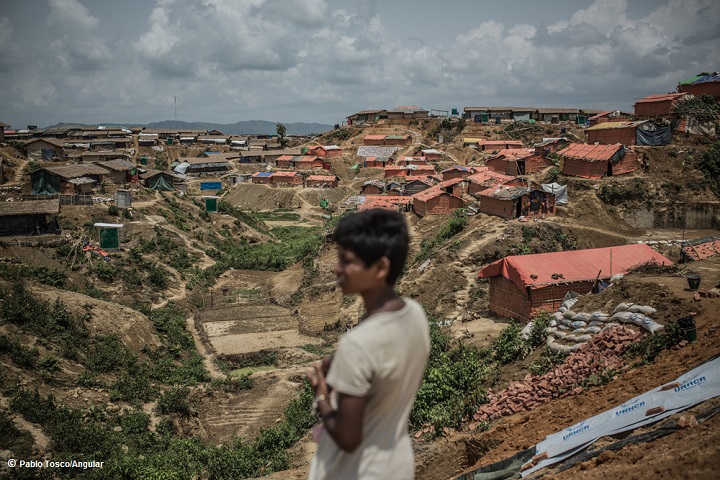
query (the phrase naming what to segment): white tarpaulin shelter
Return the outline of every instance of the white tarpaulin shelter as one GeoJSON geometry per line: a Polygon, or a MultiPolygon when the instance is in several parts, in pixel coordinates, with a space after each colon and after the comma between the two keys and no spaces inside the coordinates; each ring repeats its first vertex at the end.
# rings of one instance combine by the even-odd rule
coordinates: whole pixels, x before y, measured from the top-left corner
{"type": "Polygon", "coordinates": [[[569,203],[569,199],[566,185],[561,185],[557,183],[551,183],[547,184],[542,184],[541,186],[544,192],[552,193],[555,197],[555,203],[558,205],[564,205],[569,203]]]}

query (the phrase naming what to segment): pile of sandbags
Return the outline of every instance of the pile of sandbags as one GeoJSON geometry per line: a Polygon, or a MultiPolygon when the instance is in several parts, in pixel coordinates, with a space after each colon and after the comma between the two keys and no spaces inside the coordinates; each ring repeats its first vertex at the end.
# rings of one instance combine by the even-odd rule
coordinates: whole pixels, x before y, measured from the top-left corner
{"type": "Polygon", "coordinates": [[[653,307],[637,305],[627,302],[618,304],[611,315],[600,311],[595,311],[591,313],[583,312],[575,312],[572,308],[578,300],[578,295],[570,292],[565,298],[559,310],[554,314],[549,326],[546,330],[547,336],[547,346],[555,353],[568,354],[578,350],[580,346],[592,339],[597,334],[620,323],[631,323],[643,327],[651,333],[656,332],[664,327],[648,316],[657,312],[653,307]]]}
{"type": "MultiPolygon", "coordinates": [[[[482,406],[472,417],[475,422],[489,421],[495,418],[529,410],[556,398],[560,398],[581,392],[584,388],[578,385],[591,375],[618,369],[623,365],[623,355],[630,343],[637,341],[642,335],[638,332],[620,325],[604,330],[582,345],[574,352],[570,354],[565,362],[544,375],[534,377],[528,374],[522,381],[513,382],[504,390],[498,393],[489,392],[488,403],[482,406]]],[[[470,429],[474,428],[475,424],[471,424],[470,429]]]]}

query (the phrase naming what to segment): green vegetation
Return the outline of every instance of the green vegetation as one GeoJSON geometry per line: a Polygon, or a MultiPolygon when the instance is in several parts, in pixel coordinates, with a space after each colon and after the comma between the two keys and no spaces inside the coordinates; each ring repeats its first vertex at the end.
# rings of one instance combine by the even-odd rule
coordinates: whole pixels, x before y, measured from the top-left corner
{"type": "Polygon", "coordinates": [[[640,199],[644,198],[648,194],[646,182],[642,179],[636,178],[630,183],[626,182],[620,183],[613,181],[602,185],[597,195],[604,203],[612,205],[617,205],[626,201],[640,199]]]}
{"type": "Polygon", "coordinates": [[[61,351],[66,358],[75,359],[80,349],[83,349],[89,334],[85,323],[89,318],[89,311],[82,315],[74,315],[68,312],[63,302],[58,299],[52,304],[36,297],[21,281],[15,281],[8,290],[0,290],[0,319],[7,321],[34,335],[47,341],[57,342],[61,347],[61,351]]]}
{"type": "Polygon", "coordinates": [[[670,321],[665,324],[665,328],[651,335],[646,335],[640,340],[631,344],[625,352],[626,360],[635,359],[639,357],[639,361],[634,366],[652,363],[659,353],[675,345],[684,338],[684,332],[677,321],[670,321]]]}
{"type": "Polygon", "coordinates": [[[508,326],[503,329],[498,337],[494,339],[491,348],[493,359],[503,365],[525,358],[531,352],[532,347],[521,338],[520,334],[522,327],[518,322],[512,321],[508,326]]]}
{"type": "Polygon", "coordinates": [[[720,119],[720,105],[712,95],[703,94],[677,103],[672,108],[674,114],[683,117],[688,116],[699,121],[711,121],[720,119]]]}
{"type": "Polygon", "coordinates": [[[50,269],[49,267],[40,265],[39,266],[17,265],[4,262],[0,264],[0,278],[11,281],[17,281],[25,279],[34,279],[46,285],[60,288],[64,287],[66,281],[66,277],[64,273],[56,269],[50,269]]]}
{"type": "Polygon", "coordinates": [[[698,164],[698,168],[706,174],[709,180],[716,191],[716,192],[720,193],[720,142],[715,142],[702,156],[698,164]]]}
{"type": "Polygon", "coordinates": [[[433,238],[429,240],[425,240],[421,243],[420,250],[413,261],[417,263],[421,262],[431,257],[435,248],[445,241],[453,237],[462,231],[467,224],[467,217],[463,209],[456,209],[453,213],[449,220],[443,225],[437,235],[433,238]]]}
{"type": "Polygon", "coordinates": [[[565,355],[551,351],[547,346],[543,351],[539,360],[530,364],[528,368],[531,374],[535,376],[539,376],[543,375],[551,370],[556,366],[563,363],[567,359],[565,355]]]}
{"type": "Polygon", "coordinates": [[[293,210],[287,209],[277,209],[272,211],[266,212],[255,212],[255,217],[263,221],[295,221],[300,220],[301,216],[293,210]]]}
{"type": "Polygon", "coordinates": [[[450,336],[442,331],[441,327],[435,322],[430,322],[431,349],[428,362],[423,379],[410,415],[410,425],[415,430],[426,424],[431,424],[439,435],[443,428],[448,426],[459,428],[461,420],[475,411],[485,400],[486,394],[482,384],[489,374],[489,370],[481,352],[477,349],[460,343],[453,345],[450,336]]]}
{"type": "MultiPolygon", "coordinates": [[[[298,395],[286,408],[283,421],[262,431],[255,441],[246,442],[238,438],[220,447],[204,444],[194,438],[182,438],[175,435],[171,422],[161,421],[155,433],[150,430],[149,415],[139,410],[134,410],[111,413],[100,407],[91,407],[85,410],[67,408],[58,405],[52,395],[44,397],[35,390],[18,389],[9,393],[11,397],[10,407],[29,421],[43,425],[53,444],[54,460],[96,460],[106,462],[102,469],[62,469],[51,472],[59,478],[102,479],[141,478],[166,478],[181,479],[202,478],[225,479],[253,478],[289,468],[289,461],[286,449],[295,444],[317,420],[312,411],[313,392],[306,382],[298,395]]],[[[185,415],[189,412],[186,389],[176,388],[162,395],[158,402],[158,411],[164,414],[171,413],[185,415]]],[[[0,443],[17,432],[3,413],[0,417],[0,443]]]]}

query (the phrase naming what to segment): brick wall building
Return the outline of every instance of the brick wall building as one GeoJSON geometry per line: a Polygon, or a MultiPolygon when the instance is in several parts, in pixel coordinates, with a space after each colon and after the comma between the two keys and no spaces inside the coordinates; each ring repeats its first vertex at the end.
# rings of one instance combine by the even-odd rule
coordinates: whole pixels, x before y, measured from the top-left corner
{"type": "Polygon", "coordinates": [[[677,102],[681,101],[687,97],[687,93],[667,93],[669,94],[655,95],[651,95],[638,100],[634,106],[635,116],[641,118],[653,118],[663,116],[671,116],[673,113],[672,108],[677,102]]]}
{"type": "Polygon", "coordinates": [[[605,176],[610,176],[629,173],[638,169],[637,152],[625,149],[624,145],[598,145],[572,144],[559,153],[564,158],[563,175],[577,176],[584,178],[601,178],[605,176]]]}
{"type": "Polygon", "coordinates": [[[559,308],[566,293],[572,291],[582,294],[588,293],[592,288],[600,271],[600,280],[607,280],[614,274],[625,273],[637,265],[652,261],[662,265],[672,265],[671,261],[645,244],[635,244],[604,248],[506,257],[486,266],[478,274],[478,278],[490,278],[489,310],[501,316],[524,321],[530,320],[541,311],[554,312],[559,308]]]}
{"type": "Polygon", "coordinates": [[[417,194],[411,197],[413,200],[413,208],[416,214],[422,217],[433,214],[448,214],[456,209],[465,207],[462,199],[441,190],[436,187],[434,187],[417,194]]]}

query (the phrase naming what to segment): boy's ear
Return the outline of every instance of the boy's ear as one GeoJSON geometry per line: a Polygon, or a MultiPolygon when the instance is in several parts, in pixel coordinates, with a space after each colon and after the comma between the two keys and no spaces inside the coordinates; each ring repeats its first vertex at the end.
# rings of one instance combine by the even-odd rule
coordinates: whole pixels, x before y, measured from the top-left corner
{"type": "Polygon", "coordinates": [[[390,270],[390,266],[391,266],[389,258],[386,256],[382,256],[376,263],[377,268],[376,272],[375,277],[378,281],[386,282],[387,277],[389,276],[390,270]]]}

